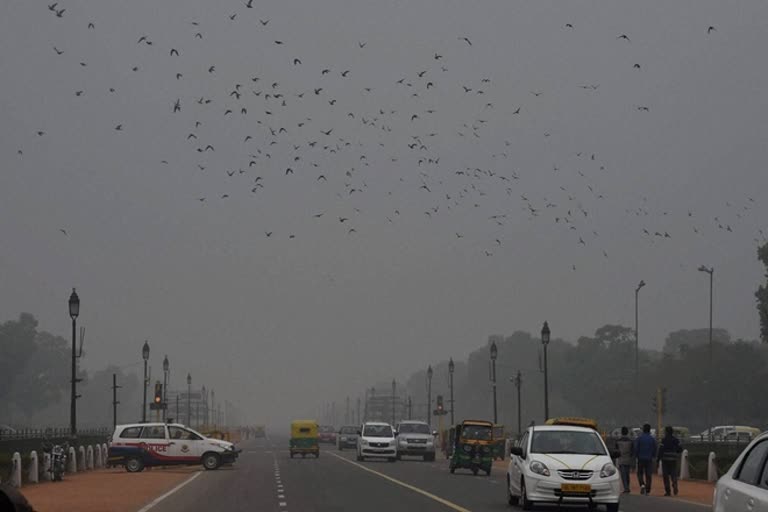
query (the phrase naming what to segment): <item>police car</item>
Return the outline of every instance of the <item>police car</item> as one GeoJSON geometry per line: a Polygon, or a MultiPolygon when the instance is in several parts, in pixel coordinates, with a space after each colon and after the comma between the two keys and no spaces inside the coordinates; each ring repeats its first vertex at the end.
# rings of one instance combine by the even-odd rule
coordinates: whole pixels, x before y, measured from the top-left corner
{"type": "Polygon", "coordinates": [[[183,465],[193,465],[202,464],[206,470],[214,470],[223,464],[232,463],[236,460],[240,452],[233,443],[207,437],[181,424],[149,423],[118,425],[109,444],[108,457],[108,465],[123,465],[128,472],[139,472],[150,466],[183,465]]]}
{"type": "Polygon", "coordinates": [[[537,503],[575,504],[604,505],[608,512],[618,512],[621,489],[619,473],[612,460],[612,456],[592,421],[578,418],[564,418],[548,421],[547,425],[529,427],[517,445],[511,449],[511,458],[507,474],[507,497],[510,505],[520,505],[525,510],[529,510],[537,503]]]}

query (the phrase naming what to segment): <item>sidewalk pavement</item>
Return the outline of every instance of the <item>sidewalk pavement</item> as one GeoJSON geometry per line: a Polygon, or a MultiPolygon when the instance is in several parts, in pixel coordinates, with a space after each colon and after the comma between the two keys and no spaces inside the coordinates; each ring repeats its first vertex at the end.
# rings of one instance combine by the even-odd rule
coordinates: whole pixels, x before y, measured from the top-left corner
{"type": "MultiPolygon", "coordinates": [[[[678,485],[679,492],[678,496],[673,496],[669,498],[692,502],[705,505],[712,505],[714,490],[714,483],[698,480],[679,480],[678,485]]],[[[663,480],[661,476],[654,474],[653,479],[651,496],[656,496],[663,497],[664,491],[663,480]]],[[[636,475],[634,472],[631,474],[630,487],[632,494],[639,495],[639,486],[636,475]]],[[[494,471],[505,472],[508,467],[509,461],[494,461],[494,471]]]]}
{"type": "Polygon", "coordinates": [[[201,466],[178,466],[165,469],[157,467],[146,469],[140,473],[128,473],[122,468],[112,468],[73,474],[66,474],[62,482],[48,482],[24,486],[20,490],[37,512],[134,512],[151,501],[201,470],[201,466]]]}

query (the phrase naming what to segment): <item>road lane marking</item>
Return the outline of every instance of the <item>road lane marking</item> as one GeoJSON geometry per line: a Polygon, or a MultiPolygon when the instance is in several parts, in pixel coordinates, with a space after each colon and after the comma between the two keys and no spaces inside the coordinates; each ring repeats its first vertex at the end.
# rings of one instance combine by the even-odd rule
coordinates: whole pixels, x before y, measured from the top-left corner
{"type": "Polygon", "coordinates": [[[352,461],[334,453],[328,453],[336,458],[382,478],[410,490],[429,498],[458,512],[471,512],[471,511],[456,504],[422,489],[369,468],[361,464],[352,461]]]}
{"type": "Polygon", "coordinates": [[[172,495],[191,482],[203,473],[197,472],[191,476],[187,479],[173,488],[171,490],[160,496],[142,508],[137,511],[139,512],[147,512],[158,504],[165,499],[172,495]]]}

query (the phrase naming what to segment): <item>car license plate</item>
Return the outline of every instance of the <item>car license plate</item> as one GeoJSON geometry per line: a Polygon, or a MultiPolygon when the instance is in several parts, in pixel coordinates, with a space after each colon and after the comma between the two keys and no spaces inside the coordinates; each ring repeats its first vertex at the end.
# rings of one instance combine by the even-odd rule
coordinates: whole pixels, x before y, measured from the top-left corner
{"type": "Polygon", "coordinates": [[[561,490],[563,493],[576,494],[587,494],[591,492],[591,484],[561,484],[561,490]]]}

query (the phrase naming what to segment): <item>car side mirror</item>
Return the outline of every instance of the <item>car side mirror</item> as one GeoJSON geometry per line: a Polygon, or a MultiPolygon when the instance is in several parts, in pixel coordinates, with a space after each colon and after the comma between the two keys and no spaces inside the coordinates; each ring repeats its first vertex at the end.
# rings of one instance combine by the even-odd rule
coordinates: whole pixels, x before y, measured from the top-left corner
{"type": "Polygon", "coordinates": [[[523,458],[524,458],[522,448],[518,446],[514,446],[510,448],[510,455],[517,456],[523,458]]]}
{"type": "Polygon", "coordinates": [[[438,436],[438,431],[434,430],[432,432],[433,437],[434,436],[438,436]]]}

